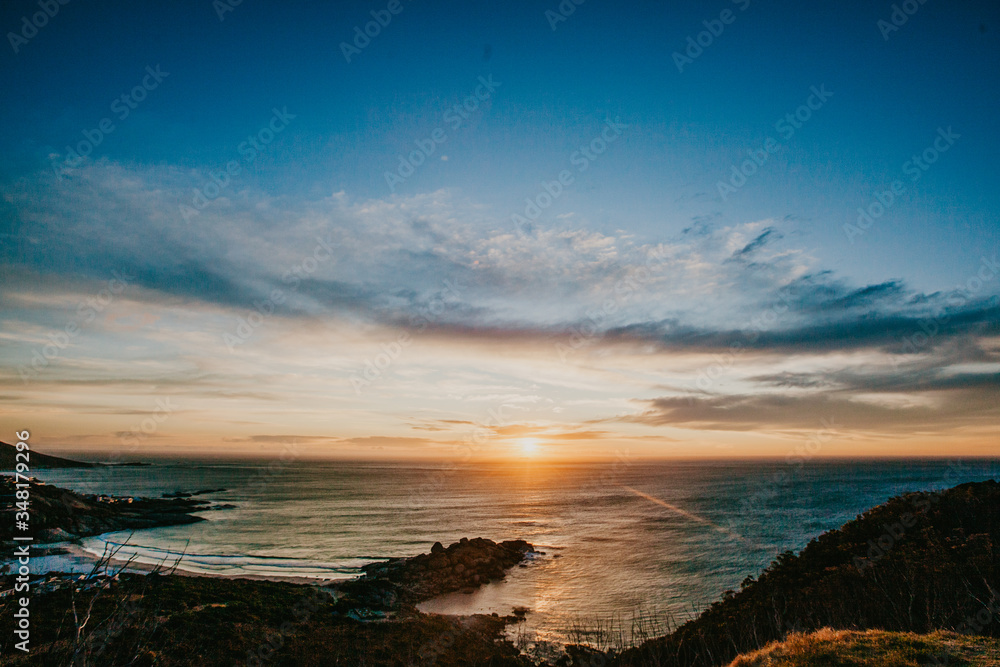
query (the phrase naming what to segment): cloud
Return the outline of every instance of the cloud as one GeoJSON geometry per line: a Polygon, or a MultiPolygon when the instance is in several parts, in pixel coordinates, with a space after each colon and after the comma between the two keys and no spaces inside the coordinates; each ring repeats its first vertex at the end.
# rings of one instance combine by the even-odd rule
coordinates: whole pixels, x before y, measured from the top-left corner
{"type": "Polygon", "coordinates": [[[9,188],[17,241],[0,247],[0,263],[5,273],[31,272],[102,281],[121,270],[133,276],[138,287],[169,297],[249,310],[279,290],[284,298],[273,306],[279,315],[291,317],[347,317],[400,326],[419,318],[458,332],[473,329],[549,334],[552,329],[571,328],[610,300],[617,301],[614,313],[601,319],[609,339],[640,335],[676,345],[742,337],[740,332],[724,325],[785,308],[778,320],[764,328],[758,346],[809,346],[811,340],[875,341],[879,330],[904,330],[941,303],[945,295],[916,295],[898,280],[856,287],[817,267],[807,253],[782,243],[781,223],[762,221],[724,227],[711,220],[700,220],[674,238],[641,244],[625,234],[610,235],[565,224],[520,236],[501,218],[448,190],[376,200],[351,200],[344,192],[313,200],[278,197],[248,190],[226,191],[187,221],[179,211],[207,175],[168,167],[131,168],[100,160],[74,170],[74,178],[58,182],[50,173],[22,178],[9,188]]]}
{"type": "MultiPolygon", "coordinates": [[[[676,319],[654,322],[639,322],[605,331],[603,339],[610,342],[640,342],[654,344],[663,351],[675,350],[724,351],[735,348],[779,353],[812,352],[858,349],[877,349],[900,354],[930,351],[949,342],[956,337],[986,337],[1000,334],[1000,306],[995,298],[948,307],[941,299],[937,308],[895,309],[888,312],[870,311],[860,316],[849,312],[862,300],[885,299],[890,290],[869,290],[867,295],[828,300],[823,309],[825,317],[818,322],[802,314],[816,310],[808,305],[815,300],[811,295],[804,295],[794,302],[782,297],[745,320],[741,329],[714,329],[687,325],[676,319]]],[[[892,293],[902,294],[893,287],[892,293]]]]}
{"type": "Polygon", "coordinates": [[[263,307],[290,321],[356,321],[418,331],[424,336],[455,340],[549,342],[585,329],[594,345],[646,345],[661,353],[741,349],[780,354],[873,348],[898,353],[930,352],[954,341],[998,334],[1000,308],[995,301],[959,293],[916,294],[899,279],[858,287],[816,266],[806,253],[783,244],[778,222],[762,221],[724,227],[715,220],[700,219],[676,237],[648,243],[573,227],[542,229],[521,237],[475,204],[446,191],[354,202],[341,192],[316,200],[294,200],[247,191],[226,193],[188,221],[178,211],[205,175],[172,168],[132,170],[101,160],[76,170],[73,180],[59,181],[45,174],[19,180],[11,190],[18,241],[0,249],[0,270],[7,279],[0,289],[0,304],[20,298],[19,308],[4,315],[7,324],[52,321],[53,308],[29,303],[41,292],[65,290],[67,284],[90,280],[95,289],[117,271],[130,275],[143,302],[205,303],[243,315],[263,307]],[[904,342],[930,327],[934,333],[907,351],[904,342]]]}
{"type": "Polygon", "coordinates": [[[866,373],[853,369],[845,369],[819,374],[793,373],[786,372],[774,375],[764,375],[753,377],[753,381],[763,386],[800,389],[823,389],[840,393],[862,392],[869,393],[912,393],[977,390],[987,390],[991,392],[1000,392],[1000,372],[953,372],[947,367],[942,368],[937,361],[932,367],[922,363],[918,368],[887,369],[880,373],[871,372],[866,373]]]}
{"type": "Polygon", "coordinates": [[[704,396],[664,397],[639,402],[643,409],[636,414],[618,417],[613,420],[656,426],[670,426],[702,430],[727,431],[779,431],[787,429],[806,430],[819,428],[823,420],[837,424],[845,431],[867,431],[886,434],[941,433],[958,428],[971,431],[977,428],[990,432],[1000,414],[1000,393],[994,379],[987,392],[973,391],[974,387],[950,387],[955,391],[925,400],[916,400],[911,396],[904,396],[899,400],[870,400],[865,396],[836,393],[810,393],[802,395],[767,393],[704,396]]]}
{"type": "MultiPolygon", "coordinates": [[[[500,438],[528,436],[577,441],[614,439],[613,430],[546,422],[541,410],[583,423],[721,430],[786,429],[814,426],[818,415],[836,415],[856,428],[897,430],[959,427],[963,415],[977,428],[994,413],[1000,354],[1000,305],[996,280],[980,289],[918,293],[900,278],[859,285],[819,265],[806,249],[793,246],[795,220],[761,220],[725,226],[720,216],[704,217],[671,238],[647,239],[577,227],[569,218],[521,236],[500,216],[450,190],[362,201],[338,192],[310,200],[231,188],[188,221],[179,212],[206,174],[167,167],[130,168],[100,160],[86,164],[62,183],[45,174],[19,179],[8,188],[7,203],[14,212],[11,243],[0,246],[1,377],[18,386],[18,372],[54,333],[77,319],[81,304],[101,293],[115,272],[128,276],[129,286],[20,396],[19,403],[48,411],[86,409],[66,397],[83,387],[111,395],[182,393],[209,402],[220,421],[240,429],[235,444],[265,444],[287,426],[267,425],[272,416],[248,417],[232,406],[255,405],[264,413],[283,401],[319,407],[322,396],[336,395],[353,417],[369,425],[387,409],[373,398],[355,396],[348,379],[403,329],[424,348],[417,354],[410,348],[384,372],[400,382],[376,384],[371,390],[417,406],[433,400],[423,383],[439,387],[463,419],[406,419],[369,439],[301,435],[303,442],[338,448],[428,448],[442,444],[413,434],[443,437],[475,427],[481,405],[518,403],[518,422],[493,429],[500,438]],[[220,341],[252,312],[265,312],[268,321],[239,352],[238,364],[220,341]],[[700,389],[695,380],[714,354],[733,357],[724,380],[700,389]],[[555,347],[582,340],[577,356],[560,362],[555,347]],[[632,396],[639,411],[608,418],[632,396]],[[497,364],[499,352],[517,363],[497,364]]],[[[149,406],[129,403],[117,415],[139,414],[149,406]]]]}
{"type": "Polygon", "coordinates": [[[10,189],[16,240],[0,248],[0,260],[6,273],[35,272],[100,281],[121,270],[133,276],[139,287],[174,297],[248,309],[278,289],[288,297],[277,308],[285,315],[348,315],[386,322],[417,314],[450,282],[468,290],[452,298],[455,322],[474,316],[496,320],[516,312],[544,313],[544,304],[534,308],[526,295],[550,294],[550,303],[565,303],[565,299],[628,275],[631,257],[644,251],[621,239],[576,229],[546,230],[529,239],[518,239],[511,230],[484,216],[480,208],[445,191],[383,200],[350,201],[342,192],[310,202],[246,191],[232,192],[208,203],[196,216],[186,220],[179,211],[206,176],[170,168],[150,168],[136,173],[113,163],[98,162],[76,169],[74,178],[60,182],[47,173],[22,179],[10,189]]]}
{"type": "Polygon", "coordinates": [[[765,231],[732,255],[731,259],[740,259],[745,258],[761,248],[772,238],[776,240],[782,238],[780,234],[772,227],[768,227],[765,231]]]}

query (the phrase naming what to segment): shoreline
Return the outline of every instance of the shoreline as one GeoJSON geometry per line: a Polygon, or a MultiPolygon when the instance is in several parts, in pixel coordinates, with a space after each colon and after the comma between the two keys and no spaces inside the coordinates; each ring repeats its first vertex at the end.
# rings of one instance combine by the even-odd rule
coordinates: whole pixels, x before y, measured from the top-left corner
{"type": "MultiPolygon", "coordinates": [[[[145,576],[157,566],[119,559],[93,577],[55,577],[33,583],[32,618],[47,625],[48,648],[71,658],[74,647],[61,638],[68,608],[88,596],[104,626],[89,629],[83,644],[104,652],[109,645],[134,662],[137,655],[151,664],[182,667],[196,654],[201,664],[233,664],[248,655],[264,660],[280,649],[289,664],[325,664],[363,659],[377,667],[398,664],[398,656],[418,656],[446,667],[490,661],[518,667],[539,667],[543,664],[604,664],[614,667],[657,663],[672,667],[693,664],[727,664],[742,654],[785,652],[781,644],[791,637],[790,647],[824,638],[825,628],[925,633],[930,630],[997,636],[993,620],[1000,619],[1000,599],[995,571],[978,583],[984,560],[992,557],[1000,527],[1000,484],[993,480],[961,484],[941,492],[911,492],[898,496],[813,539],[800,553],[784,552],[756,577],[748,577],[737,591],[728,590],[695,617],[677,626],[640,628],[639,635],[623,636],[624,624],[576,628],[571,638],[586,642],[561,645],[522,631],[525,612],[455,615],[421,611],[421,603],[455,593],[474,592],[504,579],[510,570],[541,553],[524,540],[461,539],[447,547],[435,542],[427,553],[368,564],[357,579],[342,581],[311,580],[286,583],[263,576],[235,576],[172,571],[176,576],[145,576]],[[859,559],[906,515],[906,548],[888,548],[870,563],[859,559]],[[908,610],[905,603],[918,593],[932,594],[939,604],[908,610]],[[954,545],[952,558],[941,561],[941,541],[954,545]],[[131,630],[107,635],[107,624],[131,630]],[[802,640],[802,633],[818,632],[812,639],[802,640]],[[150,627],[158,628],[156,636],[142,633],[150,627]],[[776,619],[774,600],[783,602],[776,619]],[[218,642],[223,627],[227,641],[218,642]]],[[[52,557],[91,565],[100,560],[77,543],[38,544],[38,556],[52,550],[52,557]]]]}
{"type": "MultiPolygon", "coordinates": [[[[325,585],[356,579],[363,573],[360,569],[355,576],[346,575],[338,578],[325,577],[289,576],[247,573],[227,573],[195,571],[173,566],[174,559],[166,559],[162,565],[132,560],[130,563],[128,558],[113,557],[108,559],[108,569],[134,574],[149,574],[157,570],[179,576],[235,580],[264,581],[308,585],[325,585]]],[[[100,556],[86,549],[76,541],[37,544],[33,546],[36,550],[61,550],[63,553],[43,553],[32,556],[32,563],[41,561],[50,565],[32,575],[43,576],[54,574],[86,574],[101,560],[100,556]],[[83,567],[83,569],[65,570],[51,565],[62,561],[83,567]]],[[[89,537],[99,538],[109,533],[89,537]]]]}

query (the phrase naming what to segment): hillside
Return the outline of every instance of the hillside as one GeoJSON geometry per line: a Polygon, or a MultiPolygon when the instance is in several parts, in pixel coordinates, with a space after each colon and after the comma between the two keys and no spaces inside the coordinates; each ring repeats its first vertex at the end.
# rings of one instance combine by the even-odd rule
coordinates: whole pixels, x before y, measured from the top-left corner
{"type": "MultiPolygon", "coordinates": [[[[31,469],[46,468],[86,468],[95,467],[94,463],[82,462],[44,454],[31,450],[28,463],[31,469]]],[[[0,441],[0,469],[5,471],[14,470],[17,462],[16,457],[17,450],[14,446],[0,441]]]]}
{"type": "MultiPolygon", "coordinates": [[[[30,484],[30,527],[36,544],[59,541],[117,531],[149,528],[198,522],[205,519],[192,513],[209,508],[210,502],[183,498],[135,498],[82,494],[32,480],[30,484]]],[[[12,541],[15,525],[15,484],[13,476],[0,476],[0,545],[12,541]]]]}
{"type": "Polygon", "coordinates": [[[0,665],[63,665],[168,667],[254,665],[321,667],[332,665],[379,667],[430,665],[437,667],[534,667],[502,633],[507,624],[516,622],[516,617],[427,615],[419,613],[412,604],[433,594],[468,586],[474,588],[504,576],[507,570],[523,560],[532,545],[521,541],[498,543],[479,538],[457,542],[446,548],[436,543],[429,553],[375,564],[364,577],[323,586],[195,576],[116,574],[107,569],[95,576],[52,576],[35,585],[31,600],[31,653],[14,651],[14,596],[0,598],[0,665]],[[74,608],[92,610],[90,622],[80,629],[72,612],[74,608]]]}
{"type": "Polygon", "coordinates": [[[836,631],[826,628],[810,634],[794,633],[783,642],[775,642],[760,650],[736,658],[728,667],[818,667],[832,665],[859,667],[919,667],[930,665],[1000,667],[1000,640],[940,631],[924,635],[878,631],[836,631]]]}
{"type": "Polygon", "coordinates": [[[739,654],[756,650],[795,631],[811,631],[825,628],[930,633],[938,629],[1000,637],[1000,623],[995,622],[1000,606],[1000,484],[992,481],[964,484],[942,492],[911,493],[894,498],[850,522],[811,541],[800,554],[783,553],[757,579],[747,578],[738,592],[728,591],[702,614],[667,636],[649,641],[616,657],[615,664],[703,667],[728,663],[739,654]]]}

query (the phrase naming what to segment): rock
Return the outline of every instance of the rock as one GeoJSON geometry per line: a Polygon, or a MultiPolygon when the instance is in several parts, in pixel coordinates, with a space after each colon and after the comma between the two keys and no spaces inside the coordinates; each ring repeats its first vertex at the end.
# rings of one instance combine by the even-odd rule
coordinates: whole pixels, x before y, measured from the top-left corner
{"type": "Polygon", "coordinates": [[[355,609],[352,609],[346,612],[345,616],[353,620],[361,622],[367,622],[382,619],[386,617],[385,613],[381,611],[364,608],[359,608],[355,609]]]}
{"type": "MultiPolygon", "coordinates": [[[[37,531],[35,545],[53,540],[58,541],[110,532],[186,524],[206,520],[191,513],[207,509],[209,503],[188,499],[163,499],[81,494],[51,485],[30,482],[32,528],[37,531]]],[[[12,500],[15,492],[13,478],[0,475],[0,498],[12,500]]],[[[13,522],[0,522],[0,542],[13,542],[13,522]]]]}
{"type": "MultiPolygon", "coordinates": [[[[435,543],[429,554],[421,554],[411,558],[391,559],[387,562],[366,564],[362,569],[364,573],[362,583],[373,585],[390,584],[398,588],[401,601],[412,603],[456,591],[468,591],[491,581],[503,579],[507,569],[522,562],[534,547],[522,540],[507,541],[499,544],[482,538],[460,540],[446,548],[439,543],[435,543]]],[[[352,596],[359,604],[365,596],[353,592],[352,596]]],[[[368,600],[367,608],[380,608],[368,600]]]]}
{"type": "Polygon", "coordinates": [[[533,548],[531,544],[523,540],[503,541],[499,546],[509,549],[518,551],[522,553],[532,552],[533,548]]]}
{"type": "Polygon", "coordinates": [[[39,542],[59,542],[68,541],[76,539],[76,536],[60,528],[40,530],[37,536],[39,542]]]}

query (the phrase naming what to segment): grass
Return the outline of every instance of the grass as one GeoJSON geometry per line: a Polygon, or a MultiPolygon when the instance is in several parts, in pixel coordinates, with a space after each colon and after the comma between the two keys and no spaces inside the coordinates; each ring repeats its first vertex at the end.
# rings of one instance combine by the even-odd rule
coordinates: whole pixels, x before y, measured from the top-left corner
{"type": "Polygon", "coordinates": [[[938,631],[928,634],[874,630],[862,631],[841,631],[825,628],[812,633],[793,633],[782,642],[774,642],[762,649],[736,658],[728,667],[924,667],[930,665],[1000,667],[1000,639],[938,631]]]}

